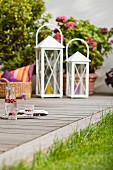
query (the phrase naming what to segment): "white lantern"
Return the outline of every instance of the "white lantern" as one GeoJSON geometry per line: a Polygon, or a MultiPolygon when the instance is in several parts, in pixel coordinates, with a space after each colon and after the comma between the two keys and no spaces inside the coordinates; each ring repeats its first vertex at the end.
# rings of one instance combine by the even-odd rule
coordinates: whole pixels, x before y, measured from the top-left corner
{"type": "Polygon", "coordinates": [[[57,27],[51,24],[45,24],[39,28],[36,34],[36,73],[36,95],[42,97],[42,98],[47,97],[62,97],[63,95],[63,50],[64,46],[62,44],[62,32],[57,28],[59,31],[61,38],[61,43],[60,43],[57,41],[51,36],[49,36],[38,44],[38,34],[41,28],[48,25],[50,26],[54,26],[55,28],[57,27]]]}
{"type": "Polygon", "coordinates": [[[75,98],[84,98],[89,96],[89,61],[90,63],[89,56],[89,48],[87,44],[84,40],[77,38],[75,38],[68,42],[67,46],[66,47],[66,54],[67,60],[66,58],[67,64],[67,69],[66,86],[66,94],[68,97],[75,98]],[[68,47],[71,42],[77,40],[81,41],[86,44],[87,50],[87,56],[85,56],[79,52],[78,51],[68,58],[68,47]]]}

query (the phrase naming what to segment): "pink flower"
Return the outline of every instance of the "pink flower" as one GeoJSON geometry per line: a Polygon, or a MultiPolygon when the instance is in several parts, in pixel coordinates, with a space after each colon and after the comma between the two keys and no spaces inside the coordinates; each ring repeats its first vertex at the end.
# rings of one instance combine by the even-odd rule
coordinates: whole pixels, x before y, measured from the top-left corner
{"type": "Polygon", "coordinates": [[[59,31],[56,27],[54,30],[54,33],[60,32],[59,31]]]}
{"type": "Polygon", "coordinates": [[[66,28],[74,28],[75,26],[75,22],[69,22],[66,24],[66,28]]]}
{"type": "Polygon", "coordinates": [[[110,40],[111,43],[113,43],[113,40],[110,40]]]}
{"type": "MultiPolygon", "coordinates": [[[[58,32],[52,37],[55,39],[59,42],[61,42],[61,37],[59,32],[58,32]]],[[[64,40],[64,37],[63,38],[64,40]]]]}
{"type": "Polygon", "coordinates": [[[92,47],[93,49],[97,47],[97,43],[95,41],[92,43],[92,47]]]}
{"type": "Polygon", "coordinates": [[[56,18],[56,21],[59,22],[67,22],[68,18],[65,16],[60,16],[56,18]]]}
{"type": "Polygon", "coordinates": [[[109,33],[108,28],[100,28],[101,32],[104,34],[105,34],[109,33]]]}
{"type": "Polygon", "coordinates": [[[96,42],[92,37],[88,37],[86,40],[91,46],[94,51],[94,47],[95,49],[97,47],[97,43],[96,42]]]}

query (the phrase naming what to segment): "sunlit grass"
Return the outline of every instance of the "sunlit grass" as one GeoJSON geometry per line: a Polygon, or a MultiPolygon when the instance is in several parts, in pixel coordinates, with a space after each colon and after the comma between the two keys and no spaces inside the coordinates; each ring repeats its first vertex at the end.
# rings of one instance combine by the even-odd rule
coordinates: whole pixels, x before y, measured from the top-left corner
{"type": "Polygon", "coordinates": [[[101,121],[94,125],[91,125],[86,129],[79,132],[74,132],[68,139],[60,141],[56,140],[53,145],[48,151],[45,155],[42,151],[41,153],[41,151],[36,154],[33,161],[31,165],[29,165],[26,163],[20,163],[18,166],[14,167],[5,167],[1,170],[109,170],[113,169],[113,113],[109,113],[104,117],[103,117],[101,121]]]}

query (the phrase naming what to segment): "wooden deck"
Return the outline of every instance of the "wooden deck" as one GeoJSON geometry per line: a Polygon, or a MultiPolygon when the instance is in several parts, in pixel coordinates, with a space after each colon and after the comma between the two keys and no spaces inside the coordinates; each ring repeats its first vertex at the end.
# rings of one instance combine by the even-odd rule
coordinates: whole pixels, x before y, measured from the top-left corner
{"type": "MultiPolygon", "coordinates": [[[[19,119],[15,121],[13,120],[6,120],[0,119],[0,164],[2,163],[3,159],[11,154],[11,151],[21,146],[21,145],[25,146],[37,139],[48,134],[55,131],[56,130],[71,124],[98,112],[101,112],[109,108],[113,108],[113,98],[112,94],[111,96],[94,95],[86,99],[72,99],[64,97],[65,98],[46,98],[42,99],[40,98],[34,97],[28,100],[26,100],[18,99],[17,101],[20,106],[27,104],[34,104],[35,108],[35,109],[42,110],[47,110],[49,115],[45,116],[41,116],[40,119],[19,119]]],[[[1,116],[4,112],[4,99],[0,99],[0,114],[1,116]]]]}

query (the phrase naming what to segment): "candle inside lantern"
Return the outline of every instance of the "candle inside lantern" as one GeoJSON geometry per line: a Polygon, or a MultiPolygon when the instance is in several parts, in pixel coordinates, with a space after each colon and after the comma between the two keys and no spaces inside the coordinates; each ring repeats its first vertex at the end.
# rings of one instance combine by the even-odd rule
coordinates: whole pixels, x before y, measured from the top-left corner
{"type": "Polygon", "coordinates": [[[46,94],[52,94],[52,85],[50,84],[48,84],[46,90],[46,94]]]}

